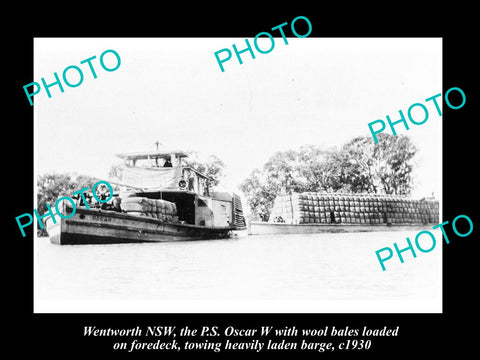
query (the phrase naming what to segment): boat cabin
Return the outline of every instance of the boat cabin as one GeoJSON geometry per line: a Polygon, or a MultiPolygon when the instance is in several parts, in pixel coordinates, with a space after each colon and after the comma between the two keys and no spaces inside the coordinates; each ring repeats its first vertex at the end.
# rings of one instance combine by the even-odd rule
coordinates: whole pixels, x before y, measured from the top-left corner
{"type": "Polygon", "coordinates": [[[122,179],[123,184],[136,188],[154,190],[166,189],[173,190],[185,190],[193,192],[200,195],[209,196],[209,186],[210,178],[191,167],[186,164],[185,159],[189,156],[185,152],[179,151],[156,151],[128,153],[116,154],[124,160],[122,179]]]}
{"type": "Polygon", "coordinates": [[[128,191],[132,191],[138,196],[154,199],[162,199],[176,204],[179,221],[193,225],[212,228],[244,227],[244,219],[240,203],[238,196],[223,192],[212,192],[208,186],[212,179],[188,165],[185,160],[188,156],[184,151],[163,151],[157,150],[154,151],[116,154],[124,160],[122,176],[122,184],[128,191]]]}

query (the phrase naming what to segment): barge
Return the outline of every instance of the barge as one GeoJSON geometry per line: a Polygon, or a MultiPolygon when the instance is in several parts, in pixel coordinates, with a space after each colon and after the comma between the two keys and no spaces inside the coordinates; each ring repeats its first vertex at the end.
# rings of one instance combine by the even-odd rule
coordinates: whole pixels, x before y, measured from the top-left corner
{"type": "Polygon", "coordinates": [[[210,186],[211,179],[204,174],[185,164],[186,153],[181,151],[157,151],[116,154],[124,160],[121,182],[117,183],[119,190],[111,194],[106,189],[99,189],[96,198],[111,199],[106,203],[95,202],[92,194],[77,198],[75,207],[68,201],[60,203],[59,210],[64,215],[54,223],[50,216],[46,221],[46,228],[52,243],[62,245],[176,241],[227,238],[232,235],[233,231],[247,229],[239,196],[233,193],[211,191],[210,186]]]}
{"type": "Polygon", "coordinates": [[[248,235],[291,234],[300,234],[346,232],[369,232],[384,231],[417,230],[425,229],[429,226],[438,224],[439,218],[439,202],[433,198],[410,199],[403,196],[372,194],[334,193],[316,193],[306,192],[280,196],[276,198],[268,221],[264,222],[254,221],[248,222],[248,235]]]}

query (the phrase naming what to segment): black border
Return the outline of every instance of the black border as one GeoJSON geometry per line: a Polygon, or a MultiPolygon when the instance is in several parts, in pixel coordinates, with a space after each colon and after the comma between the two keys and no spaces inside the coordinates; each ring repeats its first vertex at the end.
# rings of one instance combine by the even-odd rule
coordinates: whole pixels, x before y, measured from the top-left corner
{"type": "MultiPolygon", "coordinates": [[[[87,325],[128,328],[139,325],[220,326],[256,327],[263,325],[309,327],[329,326],[342,327],[400,327],[399,337],[393,338],[375,338],[375,348],[363,355],[406,356],[457,354],[475,354],[476,265],[478,230],[476,179],[475,167],[477,150],[474,141],[476,122],[474,111],[478,93],[473,77],[479,72],[472,66],[475,60],[474,23],[468,17],[477,11],[458,4],[448,4],[449,9],[439,9],[440,3],[424,9],[406,4],[382,8],[373,6],[341,4],[338,9],[316,4],[295,11],[289,4],[273,4],[265,12],[245,4],[225,3],[212,10],[202,5],[195,9],[185,3],[182,11],[151,3],[122,9],[112,3],[102,9],[98,5],[72,9],[62,8],[30,8],[20,11],[19,34],[14,31],[6,45],[14,51],[9,58],[5,107],[8,115],[5,121],[4,150],[9,187],[3,191],[7,195],[6,212],[8,258],[12,261],[6,273],[8,308],[9,317],[7,345],[19,355],[33,350],[34,354],[56,357],[74,354],[95,356],[110,355],[112,338],[83,338],[83,327],[87,325]],[[33,314],[33,245],[31,229],[25,239],[19,233],[14,217],[33,209],[33,108],[28,105],[22,86],[33,81],[33,37],[231,37],[250,38],[260,32],[299,16],[308,16],[313,26],[311,37],[443,37],[443,93],[452,86],[463,88],[467,98],[466,106],[459,110],[450,110],[443,101],[443,221],[452,221],[458,214],[466,214],[473,220],[474,230],[470,237],[459,239],[449,230],[452,243],[443,245],[444,269],[444,290],[443,314],[33,314]]],[[[296,356],[324,356],[328,353],[286,353],[296,356]]],[[[360,352],[330,354],[336,356],[360,356],[360,352]]],[[[207,352],[206,356],[232,356],[224,352],[217,353],[207,352]]],[[[142,353],[157,357],[168,357],[168,353],[142,353]]],[[[251,356],[255,354],[243,352],[240,356],[251,356]]],[[[263,357],[272,353],[259,353],[263,357]]]]}

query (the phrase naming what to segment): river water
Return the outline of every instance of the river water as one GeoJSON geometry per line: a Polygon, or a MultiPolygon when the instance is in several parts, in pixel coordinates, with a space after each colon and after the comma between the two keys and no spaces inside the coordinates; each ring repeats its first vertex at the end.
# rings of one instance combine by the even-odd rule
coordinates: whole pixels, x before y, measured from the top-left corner
{"type": "Polygon", "coordinates": [[[252,236],[240,231],[233,239],[158,243],[69,246],[52,245],[47,237],[36,238],[34,282],[34,312],[144,312],[159,313],[176,312],[180,313],[211,312],[267,312],[350,313],[381,312],[391,313],[408,312],[442,312],[442,280],[441,233],[433,230],[438,244],[430,253],[417,252],[417,257],[413,258],[410,252],[403,252],[405,263],[401,264],[397,256],[385,263],[387,271],[382,271],[375,254],[376,250],[389,246],[393,249],[393,242],[405,248],[407,235],[413,241],[419,230],[386,232],[252,236]]]}

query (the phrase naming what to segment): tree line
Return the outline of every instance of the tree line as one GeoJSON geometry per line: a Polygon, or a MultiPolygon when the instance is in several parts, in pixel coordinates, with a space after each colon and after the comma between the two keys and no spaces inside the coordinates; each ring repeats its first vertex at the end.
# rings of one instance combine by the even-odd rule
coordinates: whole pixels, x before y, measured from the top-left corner
{"type": "Polygon", "coordinates": [[[364,136],[356,137],[339,147],[326,148],[314,145],[305,145],[296,150],[280,151],[271,156],[261,169],[254,169],[251,173],[240,185],[240,190],[245,194],[247,203],[251,212],[252,220],[268,221],[275,198],[279,195],[285,195],[304,192],[339,192],[407,195],[411,193],[413,183],[412,174],[414,167],[413,159],[418,149],[406,135],[395,136],[387,134],[378,134],[379,142],[375,144],[370,137],[364,136]]]}
{"type": "MultiPolygon", "coordinates": [[[[62,196],[67,196],[71,197],[72,193],[83,188],[88,187],[90,190],[99,179],[90,176],[74,174],[49,172],[44,174],[38,175],[37,180],[37,208],[39,213],[44,213],[47,209],[47,204],[53,206],[58,198],[62,196]]],[[[37,236],[43,236],[47,235],[46,231],[37,226],[37,236]]]]}

